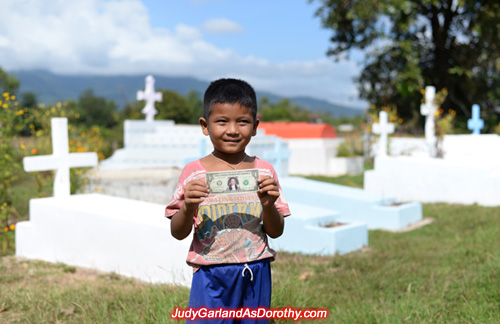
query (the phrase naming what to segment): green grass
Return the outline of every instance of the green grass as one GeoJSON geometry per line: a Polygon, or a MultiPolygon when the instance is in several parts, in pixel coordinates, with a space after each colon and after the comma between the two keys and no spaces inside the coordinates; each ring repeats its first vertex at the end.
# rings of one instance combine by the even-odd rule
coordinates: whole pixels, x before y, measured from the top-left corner
{"type": "MultiPolygon", "coordinates": [[[[369,248],[342,256],[327,257],[280,253],[273,265],[273,307],[326,308],[330,311],[329,319],[313,321],[317,323],[500,323],[500,207],[492,208],[459,205],[427,204],[424,208],[424,216],[436,219],[434,223],[410,232],[396,233],[381,231],[369,231],[369,248]]],[[[0,259],[0,323],[170,323],[169,315],[175,306],[187,307],[188,289],[167,285],[153,285],[110,274],[105,274],[59,264],[20,260],[8,256],[0,259]]]]}

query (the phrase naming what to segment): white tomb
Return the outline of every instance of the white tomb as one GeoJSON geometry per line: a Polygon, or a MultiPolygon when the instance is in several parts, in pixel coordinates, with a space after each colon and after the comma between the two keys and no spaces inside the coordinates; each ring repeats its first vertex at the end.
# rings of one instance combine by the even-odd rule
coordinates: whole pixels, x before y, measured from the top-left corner
{"type": "MultiPolygon", "coordinates": [[[[445,135],[443,141],[444,158],[435,158],[418,156],[376,157],[375,162],[375,170],[365,171],[364,186],[367,191],[394,196],[402,201],[441,202],[465,204],[478,204],[486,206],[500,206],[500,149],[500,135],[445,135]]],[[[474,121],[470,126],[478,133],[481,126],[478,112],[472,115],[474,121]]]]}
{"type": "MultiPolygon", "coordinates": [[[[124,124],[124,148],[116,150],[111,158],[101,162],[99,166],[100,170],[132,170],[158,168],[170,168],[174,167],[182,169],[187,162],[204,156],[213,149],[212,144],[202,132],[199,125],[175,125],[173,121],[156,121],[150,124],[140,120],[126,120],[124,124]]],[[[253,137],[246,151],[250,155],[254,155],[262,157],[268,152],[274,152],[277,148],[278,137],[265,135],[263,131],[258,130],[257,135],[253,137]]],[[[285,175],[289,172],[287,160],[283,160],[281,166],[285,175]]],[[[283,151],[287,151],[287,143],[283,143],[280,147],[283,151]]]]}
{"type": "Polygon", "coordinates": [[[54,197],[30,200],[30,220],[17,223],[16,230],[16,256],[53,262],[61,262],[72,265],[93,268],[105,271],[113,271],[119,274],[133,277],[150,282],[172,283],[186,285],[190,284],[192,270],[185,262],[190,240],[177,241],[170,234],[170,222],[164,218],[164,205],[95,194],[85,195],[69,195],[69,167],[84,166],[98,163],[96,154],[67,154],[67,119],[55,118],[51,120],[54,152],[53,156],[38,156],[25,159],[25,168],[30,171],[46,170],[56,167],[56,180],[54,186],[54,197]]]}
{"type": "Polygon", "coordinates": [[[170,283],[188,286],[191,282],[192,270],[185,262],[190,244],[190,238],[179,241],[170,235],[170,222],[163,217],[165,205],[96,194],[85,195],[74,195],[64,198],[49,198],[31,199],[30,204],[30,221],[16,223],[16,256],[53,262],[60,262],[70,265],[96,269],[136,278],[150,283],[170,283]]]}

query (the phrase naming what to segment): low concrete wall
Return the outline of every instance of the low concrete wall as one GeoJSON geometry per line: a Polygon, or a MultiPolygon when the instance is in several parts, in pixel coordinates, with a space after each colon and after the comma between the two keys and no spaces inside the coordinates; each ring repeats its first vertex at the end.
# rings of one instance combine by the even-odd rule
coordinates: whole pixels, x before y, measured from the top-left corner
{"type": "Polygon", "coordinates": [[[452,160],[432,158],[422,158],[401,156],[397,157],[375,158],[375,170],[365,171],[364,186],[368,192],[378,193],[385,196],[395,196],[401,201],[417,201],[430,203],[439,202],[466,204],[478,204],[486,206],[500,206],[500,167],[496,167],[491,163],[498,163],[485,160],[481,163],[457,160],[452,160]]]}
{"type": "Polygon", "coordinates": [[[71,265],[96,269],[116,273],[154,283],[171,283],[189,286],[191,281],[192,269],[185,262],[192,237],[179,241],[173,238],[170,233],[170,221],[164,218],[164,205],[95,194],[88,195],[75,195],[65,198],[51,198],[31,199],[30,204],[30,220],[18,223],[16,229],[16,256],[53,262],[61,262],[71,265]]]}

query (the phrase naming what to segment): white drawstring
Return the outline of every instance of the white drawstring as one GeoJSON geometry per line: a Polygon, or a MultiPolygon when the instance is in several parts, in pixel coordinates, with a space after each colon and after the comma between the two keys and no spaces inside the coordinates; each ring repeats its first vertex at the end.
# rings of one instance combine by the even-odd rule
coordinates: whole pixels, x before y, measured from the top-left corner
{"type": "Polygon", "coordinates": [[[253,281],[253,273],[251,269],[246,262],[242,271],[242,277],[245,277],[245,273],[244,275],[246,269],[248,269],[249,270],[251,275],[251,279],[249,280],[253,281]]]}

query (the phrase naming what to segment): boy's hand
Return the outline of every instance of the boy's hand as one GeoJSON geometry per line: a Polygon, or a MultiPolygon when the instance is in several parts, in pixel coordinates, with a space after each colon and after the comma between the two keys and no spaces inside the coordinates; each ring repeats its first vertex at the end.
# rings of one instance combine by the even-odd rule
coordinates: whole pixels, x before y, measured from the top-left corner
{"type": "Polygon", "coordinates": [[[193,180],[187,183],[184,192],[184,203],[186,208],[192,210],[196,209],[201,202],[209,195],[209,188],[207,184],[203,180],[199,179],[197,180],[193,180]]]}
{"type": "Polygon", "coordinates": [[[258,196],[261,202],[262,207],[266,207],[275,203],[279,196],[280,196],[278,184],[275,179],[268,176],[264,176],[258,180],[259,186],[258,196]]]}

